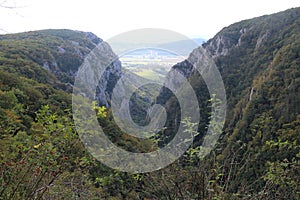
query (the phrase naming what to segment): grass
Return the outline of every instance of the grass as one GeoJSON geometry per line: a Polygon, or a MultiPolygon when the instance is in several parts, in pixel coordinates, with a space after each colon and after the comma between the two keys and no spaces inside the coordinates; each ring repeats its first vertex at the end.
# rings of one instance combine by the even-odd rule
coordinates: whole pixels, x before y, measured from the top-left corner
{"type": "Polygon", "coordinates": [[[146,78],[152,80],[159,81],[161,79],[161,75],[154,71],[150,69],[141,69],[135,72],[134,73],[144,78],[146,78]]]}

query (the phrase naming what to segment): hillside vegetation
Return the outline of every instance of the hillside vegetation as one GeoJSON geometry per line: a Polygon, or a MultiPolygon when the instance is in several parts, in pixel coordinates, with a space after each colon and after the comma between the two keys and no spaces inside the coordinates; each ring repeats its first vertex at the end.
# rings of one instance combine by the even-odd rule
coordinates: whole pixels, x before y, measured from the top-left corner
{"type": "MultiPolygon", "coordinates": [[[[180,158],[168,167],[154,172],[141,174],[130,174],[110,169],[97,161],[85,149],[79,138],[72,118],[71,101],[72,86],[76,73],[84,58],[102,40],[90,33],[67,30],[46,30],[0,36],[0,199],[181,199],[300,199],[300,30],[300,7],[279,13],[238,22],[223,29],[213,38],[202,45],[213,58],[223,78],[227,96],[227,111],[226,122],[219,140],[212,152],[204,158],[198,156],[201,147],[202,137],[209,124],[211,102],[206,85],[187,60],[172,67],[188,78],[196,93],[200,104],[201,119],[198,130],[199,134],[195,139],[193,146],[180,158]]],[[[110,109],[100,106],[97,101],[92,105],[99,122],[107,136],[118,146],[132,152],[146,152],[153,151],[171,140],[178,128],[180,113],[178,102],[170,90],[163,88],[157,99],[157,103],[164,105],[167,110],[168,118],[165,130],[154,138],[141,140],[121,131],[115,123],[110,109]]],[[[150,103],[136,94],[132,99],[137,106],[150,103]]],[[[137,111],[140,116],[145,115],[145,110],[137,111]]],[[[144,124],[146,120],[137,118],[137,122],[144,124]]],[[[195,125],[186,122],[186,127],[195,125]]]]}

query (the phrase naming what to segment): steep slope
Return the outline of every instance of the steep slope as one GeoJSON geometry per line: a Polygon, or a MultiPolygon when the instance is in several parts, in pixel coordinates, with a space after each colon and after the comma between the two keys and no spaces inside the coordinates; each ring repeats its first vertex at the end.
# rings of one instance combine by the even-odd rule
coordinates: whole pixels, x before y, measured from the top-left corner
{"type": "MultiPolygon", "coordinates": [[[[243,21],[224,28],[212,39],[203,45],[213,58],[223,78],[228,99],[227,116],[223,133],[215,149],[203,161],[197,157],[197,145],[201,144],[202,135],[209,124],[211,103],[207,88],[202,78],[193,68],[192,64],[201,60],[199,54],[199,49],[195,49],[187,60],[174,66],[170,73],[179,73],[188,78],[195,91],[200,105],[201,119],[198,130],[199,134],[192,149],[170,166],[153,173],[133,175],[110,170],[94,160],[85,150],[76,133],[70,112],[71,99],[70,95],[77,69],[91,50],[102,41],[91,33],[66,30],[48,30],[0,36],[0,156],[1,160],[0,171],[0,197],[6,199],[68,199],[75,198],[90,199],[94,198],[137,199],[299,199],[300,120],[300,92],[300,8],[295,8],[276,14],[243,21]]],[[[110,138],[116,145],[133,152],[148,152],[156,148],[152,141],[142,141],[123,133],[114,123],[112,113],[96,106],[98,120],[110,138]]],[[[171,140],[178,127],[180,111],[177,99],[169,90],[163,88],[156,102],[165,105],[168,117],[167,128],[158,144],[162,146],[171,140]]],[[[107,69],[97,85],[97,96],[100,105],[108,105],[115,82],[122,73],[119,61],[115,60],[107,69]]],[[[147,114],[145,110],[136,109],[136,105],[148,106],[152,101],[139,94],[145,91],[137,91],[132,98],[131,106],[134,112],[138,112],[137,123],[144,124],[148,121],[139,117],[147,114]]],[[[137,89],[134,81],[137,77],[129,75],[128,82],[130,87],[137,89]]],[[[122,83],[118,94],[121,99],[125,94],[122,83]]],[[[107,56],[115,56],[107,44],[107,56]]],[[[181,80],[167,80],[177,82],[181,80]]]]}
{"type": "MultiPolygon", "coordinates": [[[[74,79],[80,66],[89,53],[100,43],[106,47],[100,56],[114,58],[113,62],[106,67],[97,85],[96,92],[96,99],[100,105],[109,106],[112,90],[122,72],[120,62],[112,51],[109,45],[91,33],[67,30],[43,30],[38,31],[0,36],[0,164],[0,186],[0,199],[37,199],[42,197],[48,199],[66,199],[78,198],[89,199],[102,197],[101,191],[97,182],[92,182],[100,175],[109,177],[112,171],[99,163],[86,151],[76,132],[71,111],[71,93],[73,89],[74,79]],[[51,191],[47,188],[51,187],[51,191]]],[[[99,117],[99,123],[103,123],[104,130],[116,143],[126,149],[146,151],[149,147],[134,138],[124,135],[113,123],[111,112],[96,105],[87,105],[103,112],[103,119],[99,117]]],[[[131,82],[136,77],[131,77],[131,82]]]]}
{"type": "MultiPolygon", "coordinates": [[[[23,111],[17,108],[14,117],[19,118],[18,123],[15,124],[16,129],[9,132],[14,132],[18,130],[28,129],[32,120],[34,120],[36,111],[43,105],[47,104],[54,108],[59,112],[61,112],[71,105],[71,98],[69,94],[72,92],[72,86],[78,69],[88,54],[100,43],[105,43],[93,33],[68,30],[49,30],[45,30],[14,34],[4,35],[0,35],[0,72],[1,76],[0,83],[1,106],[2,120],[2,127],[6,127],[10,120],[8,110],[18,105],[23,106],[23,111]]],[[[121,64],[117,59],[112,63],[105,70],[102,77],[97,86],[97,98],[100,105],[108,106],[113,86],[121,74],[121,64]]],[[[105,53],[104,57],[114,53],[109,47],[105,53]]]]}
{"type": "MultiPolygon", "coordinates": [[[[78,69],[82,63],[86,55],[94,49],[101,42],[106,43],[92,33],[68,30],[64,30],[48,29],[50,30],[45,30],[0,36],[0,44],[1,48],[0,57],[0,62],[1,68],[7,71],[12,72],[41,83],[48,83],[59,89],[62,89],[68,92],[72,92],[72,85],[78,69]]],[[[108,66],[99,85],[97,90],[100,104],[108,106],[111,90],[113,83],[121,75],[121,64],[117,59],[109,66],[108,66]]],[[[112,53],[112,50],[108,48],[105,57],[112,53]]]]}
{"type": "MultiPolygon", "coordinates": [[[[300,116],[300,42],[300,7],[279,13],[238,22],[223,29],[218,34],[203,45],[206,50],[213,58],[222,76],[225,86],[228,102],[226,122],[223,133],[218,145],[217,157],[219,162],[223,166],[219,173],[223,174],[220,181],[231,181],[222,188],[231,193],[238,193],[252,190],[259,191],[265,187],[266,175],[270,169],[270,163],[288,162],[290,167],[299,164],[300,126],[299,122],[300,116]]],[[[199,102],[203,102],[206,93],[204,82],[199,78],[195,79],[197,76],[192,65],[197,59],[198,50],[196,48],[187,60],[174,66],[170,73],[178,72],[189,78],[198,95],[199,102]]],[[[174,109],[174,102],[163,90],[157,100],[165,100],[160,103],[173,110],[170,118],[176,118],[178,110],[174,109]]],[[[292,187],[285,187],[292,193],[289,199],[295,199],[299,192],[292,192],[292,187]]],[[[169,122],[174,129],[178,125],[174,122],[169,122]]],[[[202,122],[198,131],[204,131],[202,122]]],[[[295,180],[293,174],[285,174],[295,180]]],[[[208,112],[204,107],[199,109],[208,112]]]]}
{"type": "MultiPolygon", "coordinates": [[[[95,40],[96,36],[89,33],[78,32],[69,30],[44,30],[42,31],[38,31],[0,36],[2,57],[1,64],[3,66],[8,63],[10,58],[15,58],[21,61],[33,62],[32,64],[38,65],[51,72],[62,82],[71,82],[76,70],[82,62],[85,55],[86,55],[101,41],[99,38],[95,40]]],[[[26,71],[18,71],[29,78],[35,79],[39,81],[48,81],[46,80],[40,80],[38,75],[35,76],[26,71]]],[[[23,69],[25,64],[21,63],[16,63],[15,67],[17,71],[23,69]]]]}

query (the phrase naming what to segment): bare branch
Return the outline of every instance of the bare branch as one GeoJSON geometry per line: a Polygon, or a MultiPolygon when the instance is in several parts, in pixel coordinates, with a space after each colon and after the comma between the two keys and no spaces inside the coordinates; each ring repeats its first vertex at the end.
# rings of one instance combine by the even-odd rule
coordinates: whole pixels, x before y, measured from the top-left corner
{"type": "Polygon", "coordinates": [[[28,6],[17,6],[15,1],[9,5],[7,0],[2,0],[4,1],[0,2],[0,8],[11,9],[15,9],[24,8],[28,6]]]}

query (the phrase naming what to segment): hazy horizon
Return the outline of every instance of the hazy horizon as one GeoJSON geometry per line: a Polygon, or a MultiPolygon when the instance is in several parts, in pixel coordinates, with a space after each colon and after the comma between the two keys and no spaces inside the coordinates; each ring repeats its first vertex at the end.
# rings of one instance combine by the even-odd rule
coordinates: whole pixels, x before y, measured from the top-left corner
{"type": "Polygon", "coordinates": [[[223,28],[239,21],[283,11],[291,8],[300,6],[300,2],[293,0],[280,0],[275,2],[270,0],[260,1],[256,0],[239,2],[241,1],[229,0],[225,2],[221,2],[216,0],[206,1],[201,1],[193,0],[176,2],[167,0],[163,1],[154,0],[147,2],[142,2],[137,0],[119,1],[114,0],[108,1],[96,1],[90,0],[76,2],[52,0],[39,1],[37,0],[0,0],[0,19],[6,19],[0,22],[0,34],[13,33],[47,29],[68,29],[92,32],[101,38],[105,40],[121,33],[136,29],[145,28],[159,28],[171,30],[185,35],[191,38],[202,38],[206,40],[210,39],[219,31],[223,28]]]}

